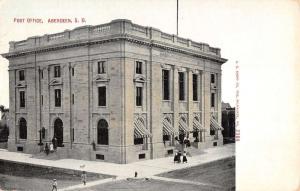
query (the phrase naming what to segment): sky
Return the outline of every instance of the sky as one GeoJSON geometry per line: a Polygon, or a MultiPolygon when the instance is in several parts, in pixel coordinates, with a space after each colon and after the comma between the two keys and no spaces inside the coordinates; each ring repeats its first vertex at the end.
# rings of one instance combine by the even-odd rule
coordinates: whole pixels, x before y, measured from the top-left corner
{"type": "MultiPolygon", "coordinates": [[[[42,3],[39,1],[31,1],[32,3],[21,3],[17,1],[2,1],[1,6],[1,15],[0,24],[5,27],[0,29],[0,47],[1,53],[8,52],[8,41],[16,41],[25,39],[31,36],[55,33],[67,29],[71,29],[83,25],[82,23],[77,24],[73,23],[69,24],[52,24],[44,22],[51,18],[86,18],[86,25],[95,25],[109,22],[114,19],[122,18],[131,20],[133,22],[141,25],[154,27],[171,34],[176,34],[176,0],[168,0],[162,1],[158,0],[146,1],[141,0],[105,1],[76,1],[54,1],[46,1],[42,3]],[[43,18],[44,24],[37,24],[19,23],[14,22],[14,18],[43,18]]],[[[240,14],[240,10],[234,10],[234,6],[229,9],[224,9],[227,4],[221,4],[217,5],[208,1],[199,2],[189,0],[185,1],[181,0],[179,3],[179,36],[191,39],[195,41],[207,43],[211,46],[221,48],[221,55],[229,61],[222,66],[223,73],[222,76],[222,101],[230,103],[233,107],[235,104],[235,62],[238,58],[238,54],[234,51],[237,48],[233,42],[238,40],[238,36],[233,35],[235,28],[234,26],[237,21],[234,16],[240,14]]],[[[8,75],[7,70],[8,62],[5,58],[0,58],[0,77],[1,81],[0,92],[8,92],[8,75]]],[[[0,103],[8,106],[9,100],[8,94],[2,94],[0,97],[0,103]]]]}
{"type": "MultiPolygon", "coordinates": [[[[237,160],[237,190],[295,190],[300,184],[300,130],[298,117],[300,105],[298,97],[300,85],[299,76],[298,57],[300,38],[300,6],[298,0],[179,0],[179,36],[201,42],[207,43],[211,46],[221,48],[221,56],[229,60],[222,67],[222,100],[235,106],[237,89],[239,93],[239,115],[241,135],[240,141],[236,144],[237,160]],[[236,89],[236,61],[238,61],[239,71],[239,87],[236,89]]],[[[85,18],[87,25],[95,25],[109,22],[114,19],[122,18],[132,20],[133,23],[157,28],[166,33],[176,34],[176,0],[84,0],[62,1],[56,0],[48,1],[26,0],[22,1],[10,0],[0,0],[0,53],[8,52],[8,42],[22,40],[31,36],[55,33],[80,26],[83,24],[52,24],[48,23],[38,24],[20,24],[14,23],[14,18],[41,18],[45,21],[49,18],[85,18]]],[[[8,61],[0,57],[0,104],[8,105],[8,61]]]]}

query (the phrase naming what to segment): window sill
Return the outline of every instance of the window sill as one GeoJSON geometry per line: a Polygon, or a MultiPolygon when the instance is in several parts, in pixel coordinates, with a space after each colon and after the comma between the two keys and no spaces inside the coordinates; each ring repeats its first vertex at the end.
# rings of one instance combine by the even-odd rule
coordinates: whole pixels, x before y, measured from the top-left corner
{"type": "Polygon", "coordinates": [[[97,142],[96,146],[99,147],[109,147],[109,145],[103,144],[98,144],[97,142]]]}
{"type": "Polygon", "coordinates": [[[185,100],[179,100],[179,103],[187,103],[187,101],[185,100]]]}
{"type": "Polygon", "coordinates": [[[105,109],[109,107],[107,106],[97,106],[97,108],[104,108],[105,109]]]}

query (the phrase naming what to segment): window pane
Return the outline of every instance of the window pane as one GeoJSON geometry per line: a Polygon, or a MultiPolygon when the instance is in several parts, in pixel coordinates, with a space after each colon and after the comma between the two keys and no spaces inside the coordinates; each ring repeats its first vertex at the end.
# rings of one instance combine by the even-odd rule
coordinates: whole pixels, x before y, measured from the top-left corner
{"type": "Polygon", "coordinates": [[[211,107],[215,107],[215,93],[211,93],[211,107]]]}
{"type": "Polygon", "coordinates": [[[142,62],[138,61],[136,63],[136,73],[138,74],[142,74],[142,62]]]}
{"type": "Polygon", "coordinates": [[[183,72],[179,72],[179,100],[185,100],[185,94],[184,96],[185,90],[184,92],[185,87],[184,74],[183,72]]]}
{"type": "Polygon", "coordinates": [[[25,72],[26,71],[22,70],[20,71],[19,72],[19,80],[21,81],[25,80],[25,72]]]}
{"type": "Polygon", "coordinates": [[[98,87],[98,106],[106,106],[106,87],[98,87]]]}
{"type": "Polygon", "coordinates": [[[104,145],[108,145],[109,141],[108,128],[108,124],[106,120],[102,119],[100,119],[98,123],[97,130],[98,131],[97,134],[97,143],[100,144],[104,145]]]}
{"type": "Polygon", "coordinates": [[[215,75],[213,74],[211,74],[211,83],[215,83],[215,75]]]}
{"type": "Polygon", "coordinates": [[[135,138],[134,141],[134,145],[143,144],[143,138],[135,138]]]}
{"type": "Polygon", "coordinates": [[[27,139],[27,123],[25,119],[23,118],[21,118],[19,122],[19,138],[22,139],[27,139]]]}
{"type": "Polygon", "coordinates": [[[136,106],[142,106],[142,87],[136,87],[136,106]]]}
{"type": "Polygon", "coordinates": [[[54,77],[60,77],[61,75],[60,70],[60,66],[55,66],[54,69],[54,77]]]}
{"type": "Polygon", "coordinates": [[[24,91],[20,91],[20,107],[25,107],[25,92],[24,91]]]}
{"type": "Polygon", "coordinates": [[[162,85],[163,89],[162,93],[163,91],[163,100],[168,100],[170,99],[169,90],[169,70],[163,70],[162,73],[163,77],[162,75],[163,82],[162,85]]]}
{"type": "Polygon", "coordinates": [[[198,101],[198,75],[194,74],[193,75],[193,99],[194,101],[198,101]]]}
{"type": "Polygon", "coordinates": [[[101,74],[106,72],[105,69],[105,62],[104,61],[100,61],[99,63],[98,61],[98,74],[101,74]]]}
{"type": "Polygon", "coordinates": [[[61,105],[61,90],[60,89],[56,89],[55,92],[55,107],[60,107],[61,105]]]}

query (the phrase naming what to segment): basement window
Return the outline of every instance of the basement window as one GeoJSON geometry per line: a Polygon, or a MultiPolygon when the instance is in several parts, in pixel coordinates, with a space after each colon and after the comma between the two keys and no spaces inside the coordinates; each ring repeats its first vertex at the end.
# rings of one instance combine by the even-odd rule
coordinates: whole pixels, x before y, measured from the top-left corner
{"type": "Polygon", "coordinates": [[[143,153],[144,154],[139,154],[139,159],[145,159],[145,154],[143,153]]]}
{"type": "Polygon", "coordinates": [[[96,154],[96,159],[103,160],[104,160],[104,155],[100,154],[96,154]]]}

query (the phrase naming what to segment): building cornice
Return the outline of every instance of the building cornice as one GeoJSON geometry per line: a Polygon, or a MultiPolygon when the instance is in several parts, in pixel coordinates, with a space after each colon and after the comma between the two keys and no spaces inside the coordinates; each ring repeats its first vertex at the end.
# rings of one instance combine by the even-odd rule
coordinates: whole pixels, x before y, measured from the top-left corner
{"type": "Polygon", "coordinates": [[[28,49],[26,50],[22,50],[0,54],[4,57],[8,59],[27,55],[31,54],[35,54],[53,51],[61,50],[69,48],[89,46],[91,45],[102,44],[112,42],[120,41],[124,41],[124,40],[128,42],[146,46],[153,47],[165,50],[173,51],[174,52],[181,53],[196,57],[210,60],[221,64],[226,63],[227,59],[201,52],[190,50],[187,48],[181,47],[171,44],[160,42],[159,41],[146,39],[132,35],[128,34],[118,34],[116,35],[112,35],[108,36],[99,38],[85,40],[73,41],[70,42],[40,47],[28,49]]]}

